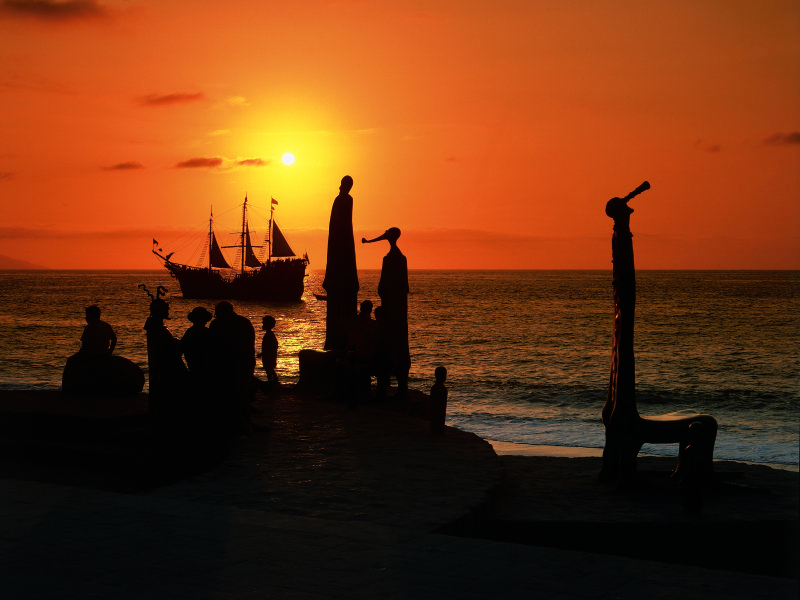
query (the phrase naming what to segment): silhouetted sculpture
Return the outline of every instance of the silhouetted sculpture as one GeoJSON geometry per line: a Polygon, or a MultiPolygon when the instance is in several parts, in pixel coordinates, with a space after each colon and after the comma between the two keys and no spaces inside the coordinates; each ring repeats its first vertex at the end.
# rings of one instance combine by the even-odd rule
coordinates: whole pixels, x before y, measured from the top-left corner
{"type": "Polygon", "coordinates": [[[447,371],[444,366],[438,366],[434,372],[435,382],[430,391],[430,431],[435,434],[440,434],[444,433],[445,426],[448,391],[445,383],[446,381],[447,371]]]}
{"type": "Polygon", "coordinates": [[[213,357],[214,362],[212,370],[215,380],[214,388],[218,398],[224,401],[231,433],[246,435],[252,432],[253,426],[250,417],[251,384],[255,367],[255,330],[249,319],[236,313],[230,302],[222,301],[215,306],[215,317],[209,326],[212,336],[214,352],[213,357]]]}
{"type": "Polygon", "coordinates": [[[370,240],[362,237],[362,243],[372,243],[383,240],[389,241],[390,249],[383,259],[378,289],[382,307],[381,327],[385,329],[386,342],[391,359],[392,369],[397,379],[399,398],[405,400],[408,396],[408,375],[410,368],[410,355],[408,335],[408,295],[409,291],[407,261],[396,244],[402,232],[398,228],[392,227],[379,236],[370,240]]]}
{"type": "Polygon", "coordinates": [[[67,360],[62,376],[62,391],[68,394],[83,395],[108,395],[115,396],[139,393],[144,388],[145,377],[141,368],[130,360],[112,354],[117,342],[117,337],[112,327],[106,322],[100,319],[101,311],[98,306],[94,305],[85,308],[86,325],[81,336],[81,349],[67,360]]]}
{"type": "Polygon", "coordinates": [[[625,198],[613,198],[606,204],[606,214],[614,220],[612,243],[614,316],[614,330],[610,379],[607,398],[601,414],[606,433],[606,441],[603,453],[603,465],[600,475],[601,480],[615,481],[623,488],[635,477],[637,457],[643,443],[679,443],[679,461],[673,476],[682,477],[689,471],[696,477],[709,478],[713,473],[713,452],[717,429],[717,421],[711,415],[699,415],[682,418],[659,417],[643,418],[638,413],[635,390],[634,328],[636,287],[632,236],[629,223],[632,210],[627,204],[633,197],[650,188],[649,183],[645,182],[625,198]],[[698,422],[702,427],[691,427],[698,422]],[[687,453],[690,443],[692,450],[687,453]]]}
{"type": "Polygon", "coordinates": [[[357,273],[352,219],[353,211],[353,199],[349,194],[354,182],[350,176],[346,176],[341,179],[340,193],[334,200],[330,216],[326,270],[322,286],[326,290],[327,298],[326,335],[324,350],[342,350],[347,343],[347,325],[350,319],[356,315],[359,285],[357,273]]]}
{"type": "Polygon", "coordinates": [[[181,418],[180,415],[184,408],[188,380],[188,372],[181,356],[180,342],[175,338],[166,326],[165,321],[169,319],[169,304],[160,296],[168,291],[162,286],[158,286],[155,298],[144,285],[139,285],[151,298],[148,317],[143,327],[146,333],[149,377],[149,404],[151,423],[160,435],[174,430],[181,418]]]}

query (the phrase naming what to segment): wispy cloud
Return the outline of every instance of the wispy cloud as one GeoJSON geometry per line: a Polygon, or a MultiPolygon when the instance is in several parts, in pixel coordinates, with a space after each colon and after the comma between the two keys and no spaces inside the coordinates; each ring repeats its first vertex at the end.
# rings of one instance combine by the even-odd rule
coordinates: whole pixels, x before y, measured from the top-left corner
{"type": "Polygon", "coordinates": [[[779,146],[800,144],[800,132],[792,132],[790,133],[777,133],[765,139],[764,143],[768,145],[774,145],[779,146]]]}
{"type": "Polygon", "coordinates": [[[124,162],[105,167],[103,167],[103,170],[110,171],[122,171],[142,169],[145,167],[141,163],[133,161],[128,162],[124,162]]]}
{"type": "Polygon", "coordinates": [[[230,130],[228,129],[219,129],[217,130],[211,131],[208,135],[216,137],[217,136],[221,136],[230,134],[230,130]]]}
{"type": "Polygon", "coordinates": [[[223,163],[223,159],[219,157],[196,157],[177,163],[175,168],[215,168],[220,167],[223,163]]]}
{"type": "Polygon", "coordinates": [[[250,106],[246,98],[241,96],[234,96],[226,99],[225,102],[228,106],[235,107],[250,106]]]}
{"type": "Polygon", "coordinates": [[[0,172],[0,181],[9,180],[13,179],[14,175],[13,173],[9,172],[0,172]]]}
{"type": "Polygon", "coordinates": [[[269,165],[272,161],[260,158],[238,158],[234,159],[223,157],[194,157],[180,162],[175,165],[176,168],[204,168],[226,170],[233,169],[239,167],[264,167],[269,165]]]}
{"type": "Polygon", "coordinates": [[[236,161],[236,166],[252,166],[256,167],[267,166],[271,161],[266,161],[260,158],[251,158],[249,159],[241,159],[236,161]]]}
{"type": "Polygon", "coordinates": [[[0,16],[11,18],[25,18],[48,22],[60,22],[102,18],[109,16],[109,10],[94,0],[70,0],[66,1],[44,0],[1,0],[0,5],[0,16]]]}
{"type": "Polygon", "coordinates": [[[150,94],[139,98],[138,103],[144,106],[164,106],[178,104],[183,104],[205,100],[204,93],[172,93],[170,94],[150,94]]]}
{"type": "Polygon", "coordinates": [[[694,147],[699,150],[711,153],[717,153],[722,151],[723,147],[719,144],[706,142],[705,140],[699,139],[695,141],[694,147]]]}

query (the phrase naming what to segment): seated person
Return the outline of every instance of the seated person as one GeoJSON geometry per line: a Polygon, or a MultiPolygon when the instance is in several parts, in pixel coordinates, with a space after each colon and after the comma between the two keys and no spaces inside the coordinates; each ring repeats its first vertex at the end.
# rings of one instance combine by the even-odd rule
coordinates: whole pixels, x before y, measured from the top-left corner
{"type": "Polygon", "coordinates": [[[117,342],[117,337],[111,326],[106,322],[100,319],[101,311],[97,305],[92,305],[85,308],[85,319],[87,323],[80,338],[81,342],[81,352],[90,356],[103,356],[112,354],[117,342]]]}

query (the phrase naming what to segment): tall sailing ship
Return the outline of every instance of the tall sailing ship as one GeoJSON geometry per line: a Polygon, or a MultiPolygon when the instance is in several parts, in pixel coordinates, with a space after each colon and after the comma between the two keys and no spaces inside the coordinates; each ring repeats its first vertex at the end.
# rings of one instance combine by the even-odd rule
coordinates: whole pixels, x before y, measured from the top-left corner
{"type": "Polygon", "coordinates": [[[192,266],[171,261],[174,252],[163,255],[154,238],[152,253],[162,260],[164,266],[178,282],[183,297],[187,299],[218,299],[258,301],[299,302],[303,294],[306,267],[310,261],[306,253],[300,258],[294,253],[273,217],[276,201],[271,198],[269,223],[265,242],[267,252],[264,260],[259,259],[251,242],[247,211],[247,196],[242,207],[242,223],[238,244],[231,246],[219,246],[214,230],[213,211],[210,218],[206,246],[201,257],[202,266],[192,266]],[[223,253],[222,248],[237,248],[238,264],[232,267],[223,253]]]}

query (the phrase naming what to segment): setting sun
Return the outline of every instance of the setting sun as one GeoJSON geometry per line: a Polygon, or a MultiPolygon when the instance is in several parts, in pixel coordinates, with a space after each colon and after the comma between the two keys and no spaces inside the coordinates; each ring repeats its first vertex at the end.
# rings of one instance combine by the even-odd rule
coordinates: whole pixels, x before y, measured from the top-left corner
{"type": "Polygon", "coordinates": [[[284,154],[283,153],[282,160],[281,158],[283,164],[288,166],[293,164],[295,162],[295,158],[293,154],[288,152],[284,154]]]}

